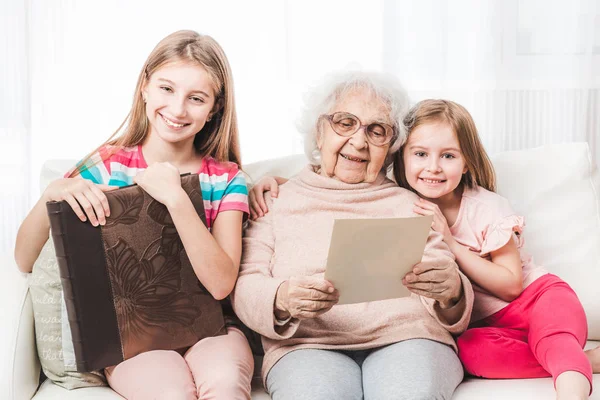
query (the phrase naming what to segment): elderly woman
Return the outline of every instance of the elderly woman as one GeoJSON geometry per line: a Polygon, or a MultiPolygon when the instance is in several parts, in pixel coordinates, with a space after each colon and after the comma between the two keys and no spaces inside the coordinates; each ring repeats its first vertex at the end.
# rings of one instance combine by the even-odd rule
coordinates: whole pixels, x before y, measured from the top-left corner
{"type": "Polygon", "coordinates": [[[473,294],[471,284],[459,271],[451,253],[438,233],[430,231],[423,259],[403,281],[413,294],[409,297],[347,305],[336,305],[339,293],[324,277],[329,242],[335,218],[374,218],[415,216],[413,205],[417,198],[415,194],[399,187],[384,175],[392,156],[404,141],[405,133],[400,122],[408,107],[408,97],[393,79],[379,74],[352,73],[334,76],[308,99],[305,115],[306,151],[312,163],[281,187],[276,202],[267,195],[268,214],[250,223],[243,240],[243,254],[240,274],[233,295],[233,307],[242,321],[261,335],[265,352],[262,374],[265,385],[273,399],[449,399],[464,376],[452,335],[461,333],[467,326],[472,308],[473,294]]]}

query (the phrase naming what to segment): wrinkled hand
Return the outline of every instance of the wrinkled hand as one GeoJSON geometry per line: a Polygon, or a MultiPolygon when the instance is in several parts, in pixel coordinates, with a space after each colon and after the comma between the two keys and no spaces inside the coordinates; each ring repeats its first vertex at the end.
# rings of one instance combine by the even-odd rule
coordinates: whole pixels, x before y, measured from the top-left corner
{"type": "Polygon", "coordinates": [[[273,198],[277,198],[278,194],[279,185],[274,177],[266,176],[258,181],[251,189],[249,192],[250,214],[251,219],[255,220],[268,212],[268,208],[265,201],[264,194],[265,192],[270,191],[273,198]]]}
{"type": "Polygon", "coordinates": [[[145,170],[139,173],[134,177],[134,181],[153,198],[168,207],[176,198],[180,193],[181,189],[181,181],[180,174],[177,168],[168,162],[162,162],[160,163],[154,163],[145,170]]]}
{"type": "Polygon", "coordinates": [[[453,243],[454,239],[450,231],[447,221],[445,217],[437,205],[424,199],[420,199],[415,205],[413,211],[420,215],[433,215],[432,229],[439,233],[443,235],[443,240],[449,245],[453,243]]]}
{"type": "Polygon", "coordinates": [[[72,178],[65,178],[56,180],[50,183],[44,192],[43,197],[45,201],[60,201],[65,200],[72,208],[81,221],[85,221],[89,219],[93,226],[104,225],[106,222],[106,217],[110,215],[110,211],[108,201],[104,192],[112,191],[119,188],[116,186],[112,186],[92,183],[92,181],[78,177],[72,178]]]}
{"type": "Polygon", "coordinates": [[[441,308],[448,308],[458,302],[462,296],[462,282],[458,270],[454,264],[447,261],[425,261],[415,265],[412,271],[405,275],[402,281],[405,286],[413,293],[436,300],[440,303],[441,308]]]}
{"type": "Polygon", "coordinates": [[[288,314],[292,317],[300,319],[314,318],[330,310],[339,300],[339,293],[331,283],[321,278],[310,276],[295,276],[284,282],[280,286],[277,292],[275,300],[275,308],[288,314]]]}

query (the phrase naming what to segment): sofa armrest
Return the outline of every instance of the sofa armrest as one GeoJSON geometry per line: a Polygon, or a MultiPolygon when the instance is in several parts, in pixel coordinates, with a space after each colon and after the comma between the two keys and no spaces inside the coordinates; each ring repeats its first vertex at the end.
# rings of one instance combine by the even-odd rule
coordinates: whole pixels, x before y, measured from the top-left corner
{"type": "Polygon", "coordinates": [[[32,302],[29,293],[26,274],[19,273],[12,257],[4,257],[0,268],[4,268],[3,278],[0,282],[0,296],[2,307],[2,313],[0,329],[0,398],[15,400],[31,399],[37,390],[40,376],[40,364],[36,348],[32,302]]]}

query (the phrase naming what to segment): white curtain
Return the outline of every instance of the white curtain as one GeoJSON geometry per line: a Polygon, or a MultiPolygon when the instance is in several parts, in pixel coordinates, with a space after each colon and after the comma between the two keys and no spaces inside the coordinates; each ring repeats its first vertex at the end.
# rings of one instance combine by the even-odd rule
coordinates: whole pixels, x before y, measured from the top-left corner
{"type": "Polygon", "coordinates": [[[24,1],[0,1],[0,155],[0,250],[4,254],[11,255],[16,231],[30,204],[30,192],[28,184],[31,169],[30,160],[31,137],[29,59],[29,41],[28,10],[24,1]]]}
{"type": "Polygon", "coordinates": [[[81,157],[112,134],[128,112],[138,72],[153,46],[163,37],[178,29],[192,29],[213,36],[225,49],[233,69],[241,131],[242,156],[245,163],[302,152],[302,145],[293,125],[302,104],[302,93],[326,72],[348,67],[379,70],[395,74],[403,81],[414,101],[429,97],[446,98],[460,102],[472,112],[489,153],[560,142],[588,141],[597,161],[600,154],[600,0],[422,0],[416,1],[366,0],[158,1],[3,0],[0,4],[0,136],[1,160],[0,251],[11,254],[18,225],[39,196],[38,174],[45,159],[81,157]]]}
{"type": "Polygon", "coordinates": [[[535,0],[480,1],[462,0],[445,1],[431,0],[398,2],[390,0],[386,2],[385,23],[385,55],[384,68],[399,75],[410,89],[414,99],[441,97],[456,100],[465,106],[473,115],[487,149],[490,153],[527,148],[544,144],[585,140],[589,143],[596,160],[600,159],[600,33],[600,0],[555,1],[535,0]]]}

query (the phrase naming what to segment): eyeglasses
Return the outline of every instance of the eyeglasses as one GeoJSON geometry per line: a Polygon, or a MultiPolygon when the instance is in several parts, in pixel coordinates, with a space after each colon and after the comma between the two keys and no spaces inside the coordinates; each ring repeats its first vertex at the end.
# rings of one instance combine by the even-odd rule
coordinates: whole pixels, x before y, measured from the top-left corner
{"type": "Polygon", "coordinates": [[[390,143],[397,135],[394,129],[391,125],[383,123],[375,122],[365,125],[363,125],[359,118],[350,113],[344,112],[336,112],[329,115],[325,114],[321,115],[322,118],[326,118],[329,122],[334,132],[341,136],[346,137],[352,136],[362,128],[366,128],[365,130],[367,141],[371,144],[377,146],[384,146],[390,143]]]}

